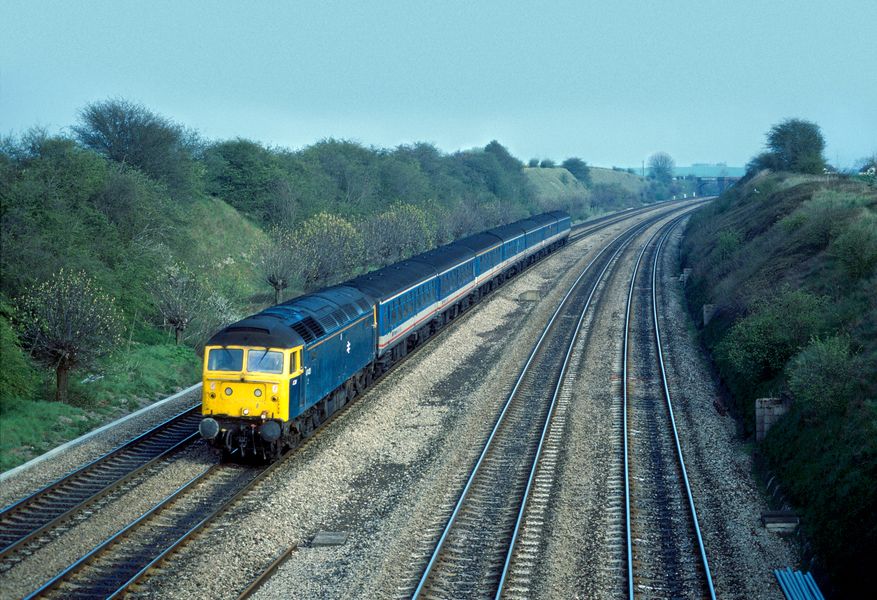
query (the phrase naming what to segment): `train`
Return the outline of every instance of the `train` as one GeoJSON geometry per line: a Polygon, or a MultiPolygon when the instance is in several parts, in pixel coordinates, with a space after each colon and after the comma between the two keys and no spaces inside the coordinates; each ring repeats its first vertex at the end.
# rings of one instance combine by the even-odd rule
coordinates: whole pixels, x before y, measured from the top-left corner
{"type": "Polygon", "coordinates": [[[363,393],[372,382],[497,287],[567,242],[571,228],[571,217],[564,211],[553,211],[484,231],[335,285],[280,303],[228,326],[211,336],[204,348],[201,436],[230,460],[249,459],[272,461],[307,437],[330,416],[363,393]]]}

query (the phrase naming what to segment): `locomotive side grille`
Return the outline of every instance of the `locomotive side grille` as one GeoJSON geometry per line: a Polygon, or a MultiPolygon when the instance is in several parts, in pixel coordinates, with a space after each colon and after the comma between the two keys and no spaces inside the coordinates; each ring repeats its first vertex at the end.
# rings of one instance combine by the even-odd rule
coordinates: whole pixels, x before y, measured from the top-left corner
{"type": "Polygon", "coordinates": [[[327,314],[320,317],[318,321],[319,325],[325,330],[331,330],[336,328],[339,326],[339,322],[335,319],[334,314],[327,314]]]}
{"type": "Polygon", "coordinates": [[[298,322],[291,325],[290,327],[299,334],[306,343],[313,341],[315,337],[308,328],[304,326],[303,322],[298,322]]]}
{"type": "Polygon", "coordinates": [[[325,334],[325,330],[322,325],[316,321],[313,317],[307,316],[300,322],[310,330],[314,338],[320,337],[325,334]]]}

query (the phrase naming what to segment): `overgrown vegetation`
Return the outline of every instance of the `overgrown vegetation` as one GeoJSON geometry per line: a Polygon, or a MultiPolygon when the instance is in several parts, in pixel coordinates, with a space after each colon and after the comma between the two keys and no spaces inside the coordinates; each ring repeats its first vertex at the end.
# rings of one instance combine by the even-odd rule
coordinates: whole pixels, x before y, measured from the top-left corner
{"type": "Polygon", "coordinates": [[[868,558],[877,552],[877,388],[877,191],[853,178],[751,172],[746,180],[691,217],[683,247],[684,262],[693,269],[686,291],[691,312],[698,319],[703,304],[715,304],[718,312],[700,333],[732,395],[734,408],[750,436],[754,428],[754,399],[775,395],[792,400],[792,411],[775,426],[759,449],[794,503],[803,510],[803,524],[823,564],[844,596],[857,596],[868,558]]]}
{"type": "MultiPolygon", "coordinates": [[[[112,416],[198,380],[197,351],[209,335],[221,326],[265,305],[400,259],[458,237],[546,210],[567,209],[578,219],[614,206],[605,194],[606,207],[588,201],[589,167],[579,158],[568,158],[563,172],[575,194],[538,194],[520,162],[495,140],[482,148],[447,154],[424,142],[385,150],[343,140],[325,139],[295,152],[242,139],[208,142],[186,127],[121,98],[86,105],[68,135],[53,135],[36,128],[16,138],[0,138],[0,218],[2,222],[0,350],[4,359],[0,368],[0,464],[6,469],[112,416]],[[65,311],[49,294],[61,273],[77,275],[58,298],[80,298],[94,320],[47,344],[47,318],[65,311]],[[54,404],[53,379],[65,378],[70,377],[68,402],[54,404]]],[[[545,160],[545,172],[555,171],[553,161],[545,160]]]]}

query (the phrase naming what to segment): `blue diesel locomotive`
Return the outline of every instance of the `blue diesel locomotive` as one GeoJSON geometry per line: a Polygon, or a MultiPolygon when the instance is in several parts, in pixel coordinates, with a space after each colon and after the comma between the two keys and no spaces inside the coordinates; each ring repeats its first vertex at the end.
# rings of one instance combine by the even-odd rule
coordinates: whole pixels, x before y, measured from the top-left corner
{"type": "Polygon", "coordinates": [[[201,435],[227,456],[274,459],[309,434],[333,413],[359,395],[378,376],[507,279],[567,242],[571,224],[569,214],[558,210],[482,232],[322,290],[281,303],[231,325],[211,337],[204,350],[201,435]]]}

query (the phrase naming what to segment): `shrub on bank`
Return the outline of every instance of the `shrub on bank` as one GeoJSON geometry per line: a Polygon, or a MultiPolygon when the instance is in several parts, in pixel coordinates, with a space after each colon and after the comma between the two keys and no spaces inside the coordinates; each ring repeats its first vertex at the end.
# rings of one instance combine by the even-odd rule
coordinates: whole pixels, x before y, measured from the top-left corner
{"type": "Polygon", "coordinates": [[[795,399],[801,406],[801,410],[813,414],[824,414],[828,412],[842,412],[852,402],[855,390],[855,378],[857,363],[851,351],[849,336],[837,335],[825,339],[815,338],[788,363],[788,381],[789,389],[795,399]]]}
{"type": "Polygon", "coordinates": [[[830,253],[840,261],[849,277],[853,279],[862,279],[874,273],[877,266],[877,215],[862,210],[859,217],[849,224],[830,245],[830,253]]]}
{"type": "Polygon", "coordinates": [[[759,175],[739,185],[691,218],[683,245],[683,259],[693,272],[685,287],[690,310],[699,322],[702,304],[715,304],[719,311],[701,333],[748,435],[753,431],[754,399],[764,396],[784,396],[793,400],[790,412],[776,423],[759,449],[793,504],[801,511],[802,525],[822,566],[826,568],[841,597],[856,597],[863,582],[859,574],[869,567],[866,557],[877,554],[877,406],[877,238],[877,192],[842,177],[828,181],[808,175],[759,175]]]}
{"type": "Polygon", "coordinates": [[[758,303],[752,313],[735,323],[714,349],[716,363],[724,380],[730,388],[738,406],[750,428],[754,421],[754,398],[761,396],[775,394],[781,385],[777,378],[781,374],[786,363],[811,337],[818,334],[825,328],[826,300],[801,290],[792,290],[785,288],[776,298],[766,298],[758,303]]]}

